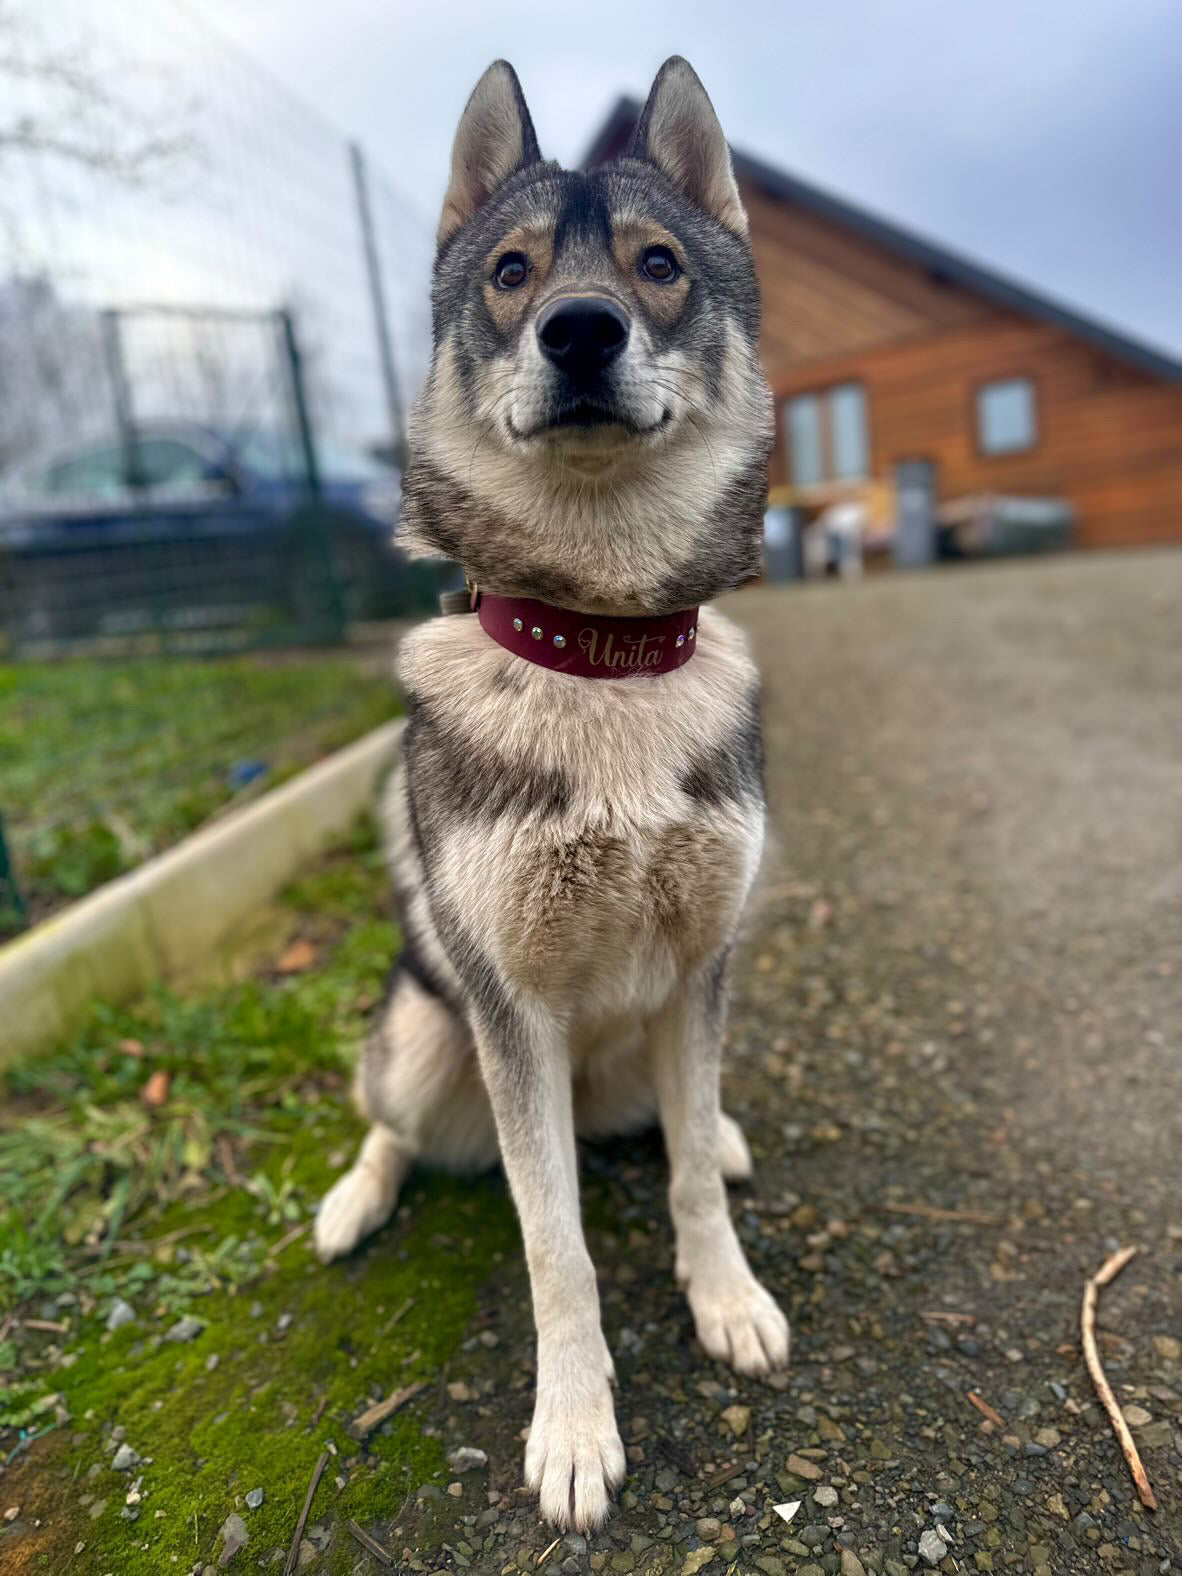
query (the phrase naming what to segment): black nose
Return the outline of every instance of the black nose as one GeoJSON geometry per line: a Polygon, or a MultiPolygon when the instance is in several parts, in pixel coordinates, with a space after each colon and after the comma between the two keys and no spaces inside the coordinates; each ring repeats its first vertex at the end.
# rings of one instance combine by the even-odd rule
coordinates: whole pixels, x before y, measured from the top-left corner
{"type": "Polygon", "coordinates": [[[538,317],[537,334],[543,354],[554,364],[575,380],[586,380],[606,368],[623,350],[627,343],[630,327],[628,317],[622,308],[605,296],[587,295],[559,298],[548,305],[538,317]]]}

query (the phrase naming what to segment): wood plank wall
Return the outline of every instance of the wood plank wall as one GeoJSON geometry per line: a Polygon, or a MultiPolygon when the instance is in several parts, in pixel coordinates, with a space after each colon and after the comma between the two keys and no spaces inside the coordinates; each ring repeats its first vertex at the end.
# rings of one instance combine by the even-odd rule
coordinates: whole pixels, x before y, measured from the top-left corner
{"type": "MultiPolygon", "coordinates": [[[[1078,510],[1080,546],[1097,546],[1182,541],[1182,388],[1140,373],[1055,326],[1009,313],[882,250],[849,231],[756,190],[744,188],[764,301],[763,356],[779,404],[786,395],[853,379],[866,387],[874,475],[887,476],[898,459],[924,456],[937,462],[941,497],[987,490],[1068,497],[1078,510]],[[1003,456],[982,455],[977,446],[975,394],[981,383],[1017,376],[1030,377],[1036,388],[1038,439],[1031,451],[1003,456]]],[[[781,427],[772,466],[772,485],[787,480],[781,427]]]]}

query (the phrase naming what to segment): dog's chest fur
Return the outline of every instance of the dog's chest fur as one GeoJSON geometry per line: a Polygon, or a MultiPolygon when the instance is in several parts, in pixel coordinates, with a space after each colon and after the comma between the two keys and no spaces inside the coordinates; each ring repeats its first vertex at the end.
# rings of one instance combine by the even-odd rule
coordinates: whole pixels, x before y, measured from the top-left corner
{"type": "Polygon", "coordinates": [[[522,661],[494,644],[472,618],[437,619],[406,637],[398,669],[412,708],[405,749],[409,830],[396,878],[447,960],[466,998],[491,976],[519,1001],[534,998],[581,1030],[661,1006],[685,975],[721,954],[732,938],[759,859],[764,823],[756,677],[740,633],[709,609],[702,616],[694,660],[672,674],[603,681],[572,678],[522,661]]]}

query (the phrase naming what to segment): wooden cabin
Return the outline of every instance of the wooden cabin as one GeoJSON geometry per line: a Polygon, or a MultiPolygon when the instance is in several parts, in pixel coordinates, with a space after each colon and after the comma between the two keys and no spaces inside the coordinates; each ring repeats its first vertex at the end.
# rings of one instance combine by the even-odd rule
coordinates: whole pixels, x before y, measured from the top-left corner
{"type": "MultiPolygon", "coordinates": [[[[772,500],[807,509],[888,489],[901,461],[927,460],[934,468],[936,496],[944,502],[987,494],[1067,500],[1075,512],[1074,541],[1082,547],[1111,547],[1182,541],[1182,363],[738,151],[733,162],[749,217],[763,300],[762,354],[777,404],[777,436],[769,482],[772,500]]],[[[640,111],[636,101],[621,99],[593,143],[585,163],[592,167],[624,151],[640,111]]]]}

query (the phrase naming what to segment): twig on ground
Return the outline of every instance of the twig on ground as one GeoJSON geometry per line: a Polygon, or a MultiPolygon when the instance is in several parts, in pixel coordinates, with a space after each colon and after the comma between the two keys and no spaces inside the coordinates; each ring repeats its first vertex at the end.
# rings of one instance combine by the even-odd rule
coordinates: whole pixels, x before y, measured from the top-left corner
{"type": "Polygon", "coordinates": [[[368,1435],[409,1400],[426,1387],[426,1381],[419,1381],[396,1390],[384,1400],[368,1408],[348,1425],[347,1431],[357,1442],[364,1442],[368,1435]]]}
{"type": "Polygon", "coordinates": [[[329,1395],[327,1391],[319,1398],[310,1422],[309,1427],[314,1428],[319,1422],[328,1403],[329,1395]]]}
{"type": "Polygon", "coordinates": [[[992,1424],[997,1427],[1004,1427],[1004,1420],[994,1408],[974,1391],[966,1392],[966,1399],[992,1424]]]}
{"type": "MultiPolygon", "coordinates": [[[[109,1245],[112,1251],[122,1254],[133,1253],[150,1253],[161,1247],[172,1244],[190,1235],[207,1234],[214,1229],[209,1225],[198,1225],[183,1228],[163,1235],[157,1238],[139,1240],[133,1239],[120,1239],[109,1245]]],[[[104,1267],[109,1268],[109,1263],[104,1267]]]]}
{"type": "Polygon", "coordinates": [[[986,1226],[1000,1226],[1005,1223],[1001,1217],[984,1212],[971,1210],[948,1209],[919,1203],[910,1204],[887,1200],[881,1207],[886,1211],[898,1214],[914,1216],[931,1220],[975,1224],[986,1226]]]}
{"type": "Polygon", "coordinates": [[[37,1331],[59,1334],[68,1333],[70,1326],[66,1323],[37,1318],[31,1319],[26,1319],[19,1321],[22,1328],[37,1331]]]}
{"type": "Polygon", "coordinates": [[[293,1534],[282,1576],[292,1576],[296,1568],[302,1536],[319,1482],[330,1458],[328,1450],[323,1450],[314,1468],[305,1499],[293,1534]]]}
{"type": "Polygon", "coordinates": [[[349,1520],[346,1525],[351,1535],[386,1569],[393,1569],[395,1562],[394,1556],[386,1548],[362,1529],[355,1520],[349,1520]]]}
{"type": "Polygon", "coordinates": [[[384,1335],[399,1322],[414,1307],[416,1299],[412,1296],[408,1298],[389,1318],[379,1332],[379,1338],[384,1335]]]}
{"type": "Polygon", "coordinates": [[[1095,1321],[1099,1290],[1116,1277],[1138,1250],[1135,1246],[1122,1249],[1107,1259],[1098,1271],[1086,1282],[1081,1311],[1081,1332],[1084,1357],[1090,1377],[1116,1434],[1142,1504],[1150,1509],[1157,1510],[1157,1502],[1128,1425],[1102,1368],[1096,1342],[1095,1321]]]}
{"type": "Polygon", "coordinates": [[[746,1463],[737,1463],[729,1468],[716,1473],[707,1480],[706,1487],[711,1490],[724,1484],[747,1469],[746,1463]]]}
{"type": "Polygon", "coordinates": [[[218,1156],[223,1174],[228,1182],[234,1187],[238,1188],[244,1185],[244,1179],[237,1167],[234,1156],[232,1143],[228,1135],[223,1133],[218,1136],[217,1143],[218,1156]]]}
{"type": "Polygon", "coordinates": [[[9,1312],[0,1322],[0,1341],[4,1340],[16,1322],[16,1317],[15,1313],[9,1312]]]}
{"type": "Polygon", "coordinates": [[[550,1556],[559,1545],[561,1541],[561,1537],[554,1539],[552,1543],[539,1555],[535,1563],[535,1569],[539,1568],[548,1560],[550,1556]]]}
{"type": "Polygon", "coordinates": [[[969,1313],[934,1310],[920,1312],[920,1318],[928,1322],[939,1323],[975,1325],[977,1315],[969,1313]]]}
{"type": "Polygon", "coordinates": [[[310,1229],[310,1222],[304,1222],[292,1228],[269,1250],[268,1257],[275,1258],[310,1229]]]}

